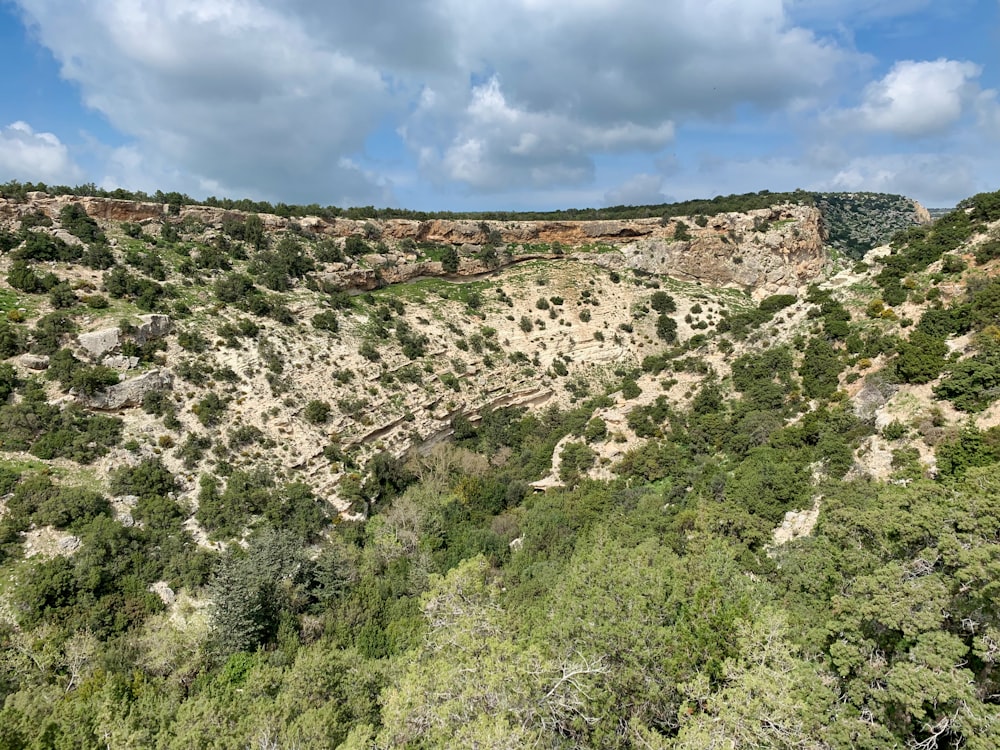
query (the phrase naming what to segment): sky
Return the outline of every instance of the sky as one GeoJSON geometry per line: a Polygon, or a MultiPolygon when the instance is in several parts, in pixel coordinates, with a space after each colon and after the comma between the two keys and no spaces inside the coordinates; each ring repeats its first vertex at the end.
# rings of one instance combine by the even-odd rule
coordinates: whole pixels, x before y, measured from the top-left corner
{"type": "Polygon", "coordinates": [[[13,180],[165,192],[319,205],[397,207],[419,210],[540,210],[658,203],[764,190],[880,191],[909,195],[929,207],[947,207],[976,192],[1000,190],[1000,0],[366,0],[0,0],[0,182],[13,180]]]}

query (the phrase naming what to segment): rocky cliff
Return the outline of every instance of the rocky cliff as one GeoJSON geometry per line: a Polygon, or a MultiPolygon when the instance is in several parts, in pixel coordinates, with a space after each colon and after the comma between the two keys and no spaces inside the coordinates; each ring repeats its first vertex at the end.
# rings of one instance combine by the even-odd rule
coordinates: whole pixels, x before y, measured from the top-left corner
{"type": "MultiPolygon", "coordinates": [[[[823,216],[816,208],[798,205],[784,205],[744,213],[725,213],[710,217],[600,221],[531,221],[413,220],[289,219],[273,215],[259,215],[267,233],[291,231],[342,242],[351,237],[378,238],[371,253],[362,258],[348,258],[328,269],[327,282],[349,290],[370,290],[389,283],[399,283],[426,276],[474,276],[531,258],[568,256],[613,269],[626,269],[746,290],[758,299],[777,292],[793,292],[818,277],[825,263],[823,216]],[[449,274],[440,262],[422,257],[420,244],[457,247],[460,259],[458,267],[449,274]],[[482,249],[488,246],[500,251],[484,256],[482,249]]],[[[187,206],[172,215],[167,205],[100,198],[32,194],[27,202],[0,201],[0,217],[13,222],[28,214],[41,212],[55,219],[66,205],[78,204],[93,218],[106,222],[132,222],[146,227],[166,224],[193,225],[219,233],[228,222],[244,220],[246,214],[208,207],[187,206]]]]}

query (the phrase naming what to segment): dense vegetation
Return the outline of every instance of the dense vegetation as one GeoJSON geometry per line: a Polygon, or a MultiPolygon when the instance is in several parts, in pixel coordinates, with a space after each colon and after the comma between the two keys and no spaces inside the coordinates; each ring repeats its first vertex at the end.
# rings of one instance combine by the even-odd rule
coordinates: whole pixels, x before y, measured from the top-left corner
{"type": "Polygon", "coordinates": [[[852,258],[861,258],[871,249],[884,243],[886,239],[897,232],[911,228],[915,222],[915,204],[904,196],[875,193],[827,193],[816,196],[816,206],[822,211],[828,232],[827,243],[852,258]]]}
{"type": "MultiPolygon", "coordinates": [[[[292,232],[274,238],[252,214],[202,237],[178,220],[153,237],[141,225],[123,227],[114,246],[103,227],[75,209],[57,218],[82,244],[60,242],[36,216],[0,236],[11,294],[0,322],[0,357],[48,356],[43,375],[0,362],[0,749],[117,747],[206,748],[286,747],[995,748],[1000,736],[1000,428],[946,422],[940,411],[880,426],[847,395],[852,382],[876,392],[932,383],[936,399],[974,417],[1000,398],[1000,280],[942,261],[953,252],[991,269],[1000,194],[976,196],[928,231],[906,235],[874,275],[883,290],[903,289],[915,319],[904,324],[890,300],[860,299],[822,284],[709,314],[706,293],[692,304],[648,277],[609,279],[643,290],[627,327],[647,325],[642,361],[617,363],[601,383],[578,383],[558,357],[544,376],[566,382],[567,406],[535,409],[508,405],[451,418],[451,440],[407,456],[347,449],[333,433],[321,453],[344,472],[342,491],[365,520],[336,519],[302,474],[273,471],[266,458],[279,446],[252,424],[218,429],[239,400],[231,386],[242,376],[207,354],[250,347],[274,397],[294,403],[294,369],[276,343],[307,329],[331,340],[360,325],[365,369],[329,368],[332,397],[301,400],[300,419],[310,430],[326,430],[334,415],[364,420],[372,391],[429,384],[444,401],[468,385],[456,373],[425,366],[441,359],[401,295],[351,295],[325,287],[315,270],[382,240],[374,235],[339,246],[292,232]],[[180,391],[190,392],[192,418],[182,430],[174,394],[153,390],[129,416],[151,423],[152,446],[123,445],[123,420],[80,405],[118,382],[115,369],[79,360],[68,347],[79,324],[104,306],[168,312],[181,324],[171,339],[180,391]],[[772,533],[788,512],[816,506],[820,517],[811,534],[778,545],[772,533]],[[586,478],[609,444],[626,444],[610,416],[615,408],[636,440],[617,453],[608,482],[586,478]],[[860,463],[878,439],[892,455],[887,482],[869,479],[860,463]],[[106,480],[89,474],[89,466],[111,449],[129,456],[106,480]],[[536,493],[530,484],[548,474],[558,445],[562,486],[536,493]],[[75,264],[100,281],[70,284],[65,269],[75,264]],[[295,319],[305,294],[314,294],[322,311],[295,319]],[[187,325],[199,303],[211,310],[210,326],[187,325]],[[42,550],[47,532],[73,549],[42,550]],[[933,475],[909,435],[937,460],[933,475]]],[[[486,372],[503,360],[541,378],[541,370],[486,323],[483,307],[514,305],[502,287],[450,289],[468,321],[454,330],[454,350],[476,352],[486,372]]],[[[532,285],[532,309],[513,325],[525,335],[567,323],[568,298],[532,285]]],[[[123,315],[121,352],[145,367],[164,364],[161,341],[143,339],[123,315]]],[[[602,315],[595,286],[582,290],[573,320],[602,315]]]]}

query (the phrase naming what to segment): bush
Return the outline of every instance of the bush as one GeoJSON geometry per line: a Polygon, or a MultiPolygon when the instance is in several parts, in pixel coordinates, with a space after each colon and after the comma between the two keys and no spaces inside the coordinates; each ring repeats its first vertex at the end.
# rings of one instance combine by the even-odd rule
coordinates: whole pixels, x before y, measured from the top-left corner
{"type": "Polygon", "coordinates": [[[799,370],[805,393],[811,398],[829,398],[837,390],[839,374],[842,370],[843,364],[840,358],[829,342],[820,338],[812,338],[807,347],[802,364],[799,370]]]}
{"type": "Polygon", "coordinates": [[[910,338],[899,345],[898,352],[893,364],[896,376],[902,382],[916,384],[926,383],[938,377],[945,365],[945,358],[949,350],[943,339],[926,333],[919,327],[911,333],[910,338]]]}
{"type": "Polygon", "coordinates": [[[210,392],[195,405],[192,410],[198,418],[202,425],[207,427],[217,425],[219,422],[228,405],[228,399],[223,399],[214,392],[210,392]]]}
{"type": "Polygon", "coordinates": [[[81,205],[75,203],[67,205],[60,211],[59,218],[63,227],[72,234],[87,243],[96,242],[104,242],[105,238],[95,220],[88,215],[81,205]]]}
{"type": "Polygon", "coordinates": [[[149,458],[134,467],[123,467],[112,473],[109,486],[114,495],[134,495],[141,498],[164,497],[175,491],[177,487],[175,478],[171,472],[164,466],[159,458],[149,458]]]}
{"type": "Polygon", "coordinates": [[[667,343],[675,343],[677,340],[677,323],[667,313],[662,313],[657,317],[656,331],[659,338],[667,343]]]}
{"type": "Polygon", "coordinates": [[[583,472],[590,468],[594,464],[596,455],[592,449],[584,443],[574,442],[565,443],[560,454],[560,466],[559,473],[561,481],[568,482],[575,480],[583,472]]]}
{"type": "Polygon", "coordinates": [[[625,399],[630,400],[638,397],[642,392],[641,388],[638,385],[635,380],[630,378],[623,380],[621,388],[622,394],[625,399]]]}
{"type": "Polygon", "coordinates": [[[883,428],[881,434],[884,439],[892,441],[903,438],[908,432],[908,428],[897,420],[895,420],[883,428]]]}
{"type": "Polygon", "coordinates": [[[312,317],[312,325],[319,330],[324,330],[333,333],[339,332],[339,321],[335,312],[331,311],[323,311],[312,317]]]}
{"type": "Polygon", "coordinates": [[[328,421],[331,411],[331,407],[329,403],[321,400],[310,400],[304,408],[303,415],[304,419],[311,424],[317,425],[322,424],[328,421]]]}
{"type": "Polygon", "coordinates": [[[103,365],[78,367],[73,373],[70,382],[71,388],[87,396],[92,396],[104,389],[119,382],[119,376],[116,371],[103,365]]]}

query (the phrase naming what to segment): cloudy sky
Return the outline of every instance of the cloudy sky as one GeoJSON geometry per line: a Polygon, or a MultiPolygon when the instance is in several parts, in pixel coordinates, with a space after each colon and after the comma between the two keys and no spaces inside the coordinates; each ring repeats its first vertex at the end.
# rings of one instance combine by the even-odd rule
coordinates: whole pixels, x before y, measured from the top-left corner
{"type": "Polygon", "coordinates": [[[972,193],[1000,189],[1000,0],[366,0],[0,0],[0,179],[82,184],[303,203],[391,206],[428,210],[537,209],[651,203],[767,189],[872,190],[907,194],[931,206],[947,206],[972,193]]]}

